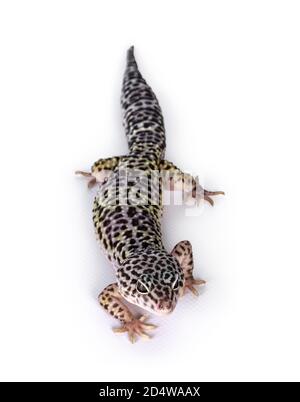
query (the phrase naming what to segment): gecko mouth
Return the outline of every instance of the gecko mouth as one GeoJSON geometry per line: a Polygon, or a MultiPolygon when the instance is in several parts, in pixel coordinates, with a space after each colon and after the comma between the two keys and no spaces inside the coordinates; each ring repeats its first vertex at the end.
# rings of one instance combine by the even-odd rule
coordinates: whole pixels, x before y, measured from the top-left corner
{"type": "Polygon", "coordinates": [[[165,304],[161,304],[160,301],[157,305],[150,307],[148,307],[144,304],[139,306],[143,309],[149,311],[149,312],[158,316],[163,316],[172,313],[175,308],[176,304],[171,302],[165,304]]]}
{"type": "Polygon", "coordinates": [[[156,314],[161,315],[165,315],[169,314],[174,310],[175,306],[176,305],[173,305],[172,301],[166,300],[168,301],[160,301],[156,309],[156,314]]]}

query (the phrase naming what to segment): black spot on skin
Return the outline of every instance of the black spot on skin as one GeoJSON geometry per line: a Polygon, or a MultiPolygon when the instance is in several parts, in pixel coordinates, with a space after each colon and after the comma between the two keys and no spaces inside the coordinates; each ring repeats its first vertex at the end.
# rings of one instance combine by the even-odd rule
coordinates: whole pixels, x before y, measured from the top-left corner
{"type": "Polygon", "coordinates": [[[124,243],[120,242],[117,247],[117,251],[120,252],[121,252],[124,245],[124,243]]]}
{"type": "Polygon", "coordinates": [[[132,237],[132,230],[127,230],[128,231],[125,231],[124,235],[127,239],[128,238],[132,237]]]}
{"type": "Polygon", "coordinates": [[[128,273],[123,272],[122,276],[126,279],[125,280],[129,281],[130,279],[130,275],[126,274],[128,273]]]}
{"type": "Polygon", "coordinates": [[[121,219],[117,222],[121,225],[123,224],[126,225],[127,224],[127,220],[125,219],[121,219]]]}

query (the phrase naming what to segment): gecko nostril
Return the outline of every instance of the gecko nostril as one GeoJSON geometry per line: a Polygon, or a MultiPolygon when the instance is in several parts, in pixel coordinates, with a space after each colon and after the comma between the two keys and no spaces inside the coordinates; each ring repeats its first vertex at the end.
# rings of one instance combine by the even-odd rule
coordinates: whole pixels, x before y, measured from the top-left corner
{"type": "Polygon", "coordinates": [[[159,302],[158,307],[161,310],[169,310],[172,306],[172,302],[168,300],[163,300],[159,302]]]}

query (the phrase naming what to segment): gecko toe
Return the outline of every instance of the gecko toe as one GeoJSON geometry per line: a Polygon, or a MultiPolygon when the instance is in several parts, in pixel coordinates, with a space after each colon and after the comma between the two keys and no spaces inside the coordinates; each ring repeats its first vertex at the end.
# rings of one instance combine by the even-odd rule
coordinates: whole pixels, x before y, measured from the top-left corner
{"type": "Polygon", "coordinates": [[[151,339],[151,336],[145,331],[151,330],[155,330],[156,326],[152,324],[145,323],[145,321],[148,317],[144,315],[140,317],[141,318],[131,320],[131,321],[124,323],[121,327],[113,328],[114,333],[123,333],[128,332],[128,337],[131,343],[135,343],[137,341],[138,337],[140,337],[145,340],[147,340],[151,339]]]}
{"type": "Polygon", "coordinates": [[[195,286],[199,286],[207,284],[206,283],[206,281],[201,279],[195,279],[192,277],[186,280],[184,287],[184,294],[186,294],[188,290],[196,296],[199,296],[199,292],[196,288],[195,286]]]}

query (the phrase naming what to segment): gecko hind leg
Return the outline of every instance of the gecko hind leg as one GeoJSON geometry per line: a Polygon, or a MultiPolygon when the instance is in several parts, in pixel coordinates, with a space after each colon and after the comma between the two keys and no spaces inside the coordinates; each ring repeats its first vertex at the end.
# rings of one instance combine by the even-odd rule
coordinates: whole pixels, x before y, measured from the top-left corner
{"type": "Polygon", "coordinates": [[[150,339],[150,337],[145,331],[156,329],[156,326],[151,324],[145,323],[147,316],[143,314],[140,318],[135,318],[126,305],[124,304],[123,299],[119,292],[116,282],[106,287],[100,294],[98,298],[100,304],[106,311],[121,322],[121,326],[113,329],[114,333],[123,333],[127,332],[130,342],[135,343],[139,335],[142,339],[150,339]]]}
{"type": "Polygon", "coordinates": [[[218,195],[225,195],[224,191],[210,191],[206,190],[200,185],[198,177],[194,177],[187,173],[183,172],[171,162],[166,160],[162,160],[160,164],[160,170],[163,176],[163,187],[171,191],[177,190],[182,191],[184,202],[189,201],[193,198],[198,206],[202,200],[208,201],[211,206],[215,205],[212,197],[218,195]]]}
{"type": "Polygon", "coordinates": [[[197,204],[201,199],[201,198],[208,202],[212,206],[214,206],[214,201],[211,197],[219,195],[225,195],[225,192],[221,191],[209,191],[205,189],[200,185],[198,177],[197,176],[194,180],[194,184],[192,192],[192,198],[196,199],[197,204]]]}
{"type": "Polygon", "coordinates": [[[88,182],[88,188],[90,188],[94,187],[97,183],[102,184],[107,180],[112,173],[115,168],[117,167],[121,157],[110,157],[112,158],[100,159],[94,163],[91,169],[91,172],[79,171],[77,171],[74,173],[90,179],[88,182]]]}
{"type": "Polygon", "coordinates": [[[97,181],[95,177],[93,177],[92,173],[88,172],[80,171],[75,171],[76,176],[77,175],[80,175],[84,177],[90,178],[90,180],[88,182],[88,187],[89,189],[94,187],[96,185],[97,181]]]}
{"type": "Polygon", "coordinates": [[[180,241],[174,248],[171,253],[175,257],[179,263],[183,271],[185,280],[182,295],[184,295],[187,291],[191,291],[195,296],[199,296],[198,290],[194,287],[197,286],[203,285],[207,282],[202,279],[195,279],[193,276],[193,270],[194,266],[193,259],[192,246],[189,241],[180,241]]]}

